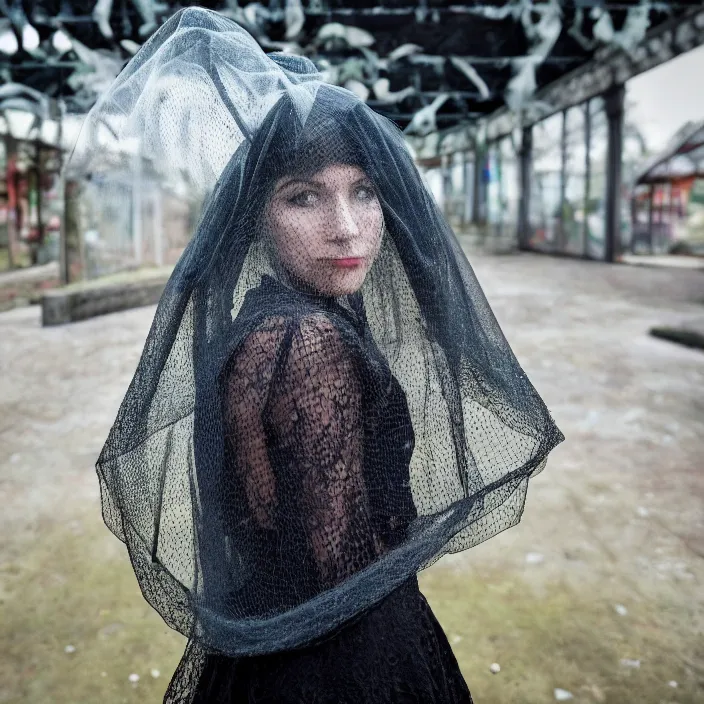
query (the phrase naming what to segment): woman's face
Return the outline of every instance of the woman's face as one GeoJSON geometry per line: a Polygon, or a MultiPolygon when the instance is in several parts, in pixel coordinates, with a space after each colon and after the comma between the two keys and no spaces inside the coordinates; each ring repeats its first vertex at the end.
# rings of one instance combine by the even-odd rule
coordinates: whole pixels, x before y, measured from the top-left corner
{"type": "Polygon", "coordinates": [[[337,164],[326,167],[312,175],[285,177],[275,183],[273,195],[266,211],[266,223],[275,245],[280,261],[290,274],[325,295],[340,296],[353,293],[360,288],[380,248],[383,228],[383,214],[373,186],[363,171],[355,166],[337,164]]]}

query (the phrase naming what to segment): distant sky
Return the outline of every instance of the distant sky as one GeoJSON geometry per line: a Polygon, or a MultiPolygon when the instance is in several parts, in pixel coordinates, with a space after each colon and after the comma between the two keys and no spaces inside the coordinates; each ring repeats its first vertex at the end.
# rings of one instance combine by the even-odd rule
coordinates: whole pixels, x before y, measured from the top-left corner
{"type": "Polygon", "coordinates": [[[639,125],[650,151],[657,151],[665,146],[670,138],[679,127],[687,121],[704,119],[704,45],[645,73],[627,82],[626,105],[634,104],[629,111],[629,118],[639,125]]]}

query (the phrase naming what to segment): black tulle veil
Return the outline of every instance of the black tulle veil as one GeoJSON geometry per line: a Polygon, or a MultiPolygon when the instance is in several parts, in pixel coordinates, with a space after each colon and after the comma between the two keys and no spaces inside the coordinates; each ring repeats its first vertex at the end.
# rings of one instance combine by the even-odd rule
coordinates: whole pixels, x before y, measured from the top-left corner
{"type": "MultiPolygon", "coordinates": [[[[234,153],[209,197],[195,233],[176,266],[157,309],[141,360],[97,464],[105,522],[127,545],[143,594],[166,621],[202,648],[233,656],[263,653],[298,647],[325,637],[341,625],[367,611],[409,577],[444,554],[468,548],[517,523],[522,512],[528,479],[543,468],[548,452],[563,439],[543,403],[518,364],[493,315],[458,241],[423,183],[399,130],[345,90],[320,84],[310,111],[303,117],[286,90],[234,153]],[[418,445],[412,470],[417,517],[409,527],[407,539],[352,576],[310,598],[285,604],[266,603],[254,614],[234,595],[257,575],[246,574],[228,524],[232,517],[221,501],[228,472],[224,456],[221,375],[225,365],[258,318],[233,311],[233,295],[251,269],[252,251],[260,244],[262,216],[275,179],[295,171],[311,172],[337,162],[359,165],[374,185],[382,208],[385,228],[383,253],[351,305],[364,307],[375,342],[408,395],[418,445]],[[427,409],[430,397],[439,414],[427,409]]],[[[276,57],[291,72],[311,70],[306,61],[276,57]]]]}

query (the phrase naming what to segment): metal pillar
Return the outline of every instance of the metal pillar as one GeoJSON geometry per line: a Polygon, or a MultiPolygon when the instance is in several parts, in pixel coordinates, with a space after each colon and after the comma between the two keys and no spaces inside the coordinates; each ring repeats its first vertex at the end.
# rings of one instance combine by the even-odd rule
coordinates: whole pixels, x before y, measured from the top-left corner
{"type": "Polygon", "coordinates": [[[649,254],[654,255],[654,242],[653,235],[654,213],[655,186],[651,184],[649,189],[648,210],[648,236],[649,254]]]}
{"type": "Polygon", "coordinates": [[[565,207],[566,197],[567,175],[567,110],[562,111],[561,137],[561,145],[560,187],[559,196],[560,200],[559,205],[559,213],[557,233],[556,248],[559,253],[565,253],[567,239],[565,229],[565,207]]]}
{"type": "Polygon", "coordinates": [[[17,158],[17,143],[15,139],[8,134],[5,139],[6,141],[6,162],[7,208],[7,232],[8,264],[9,269],[12,270],[17,264],[15,259],[16,249],[19,242],[19,231],[20,227],[18,199],[17,158]]]}
{"type": "Polygon", "coordinates": [[[60,254],[60,276],[63,284],[68,284],[82,279],[84,266],[83,239],[82,197],[83,193],[82,183],[77,180],[63,179],[64,211],[62,219],[62,224],[60,254]]]}
{"type": "Polygon", "coordinates": [[[159,187],[153,189],[153,196],[154,238],[154,261],[156,265],[160,267],[164,265],[164,252],[163,221],[163,212],[162,205],[163,193],[159,187]]]}
{"type": "Polygon", "coordinates": [[[621,229],[620,215],[621,207],[621,191],[624,105],[625,87],[621,85],[610,90],[604,94],[605,110],[608,122],[607,190],[606,195],[605,262],[615,262],[620,253],[621,247],[620,235],[621,229]]]}
{"type": "Polygon", "coordinates": [[[517,235],[519,249],[524,250],[529,249],[530,231],[530,208],[533,140],[532,127],[527,127],[522,130],[522,136],[521,147],[519,156],[520,160],[520,169],[519,173],[520,183],[519,209],[517,235]]]}
{"type": "Polygon", "coordinates": [[[476,225],[484,224],[486,212],[486,188],[484,182],[484,168],[486,157],[486,150],[484,146],[477,144],[475,152],[473,190],[473,202],[472,223],[476,225]]]}
{"type": "Polygon", "coordinates": [[[476,159],[471,152],[463,152],[463,182],[464,204],[462,223],[463,227],[465,227],[472,222],[474,204],[473,200],[474,196],[474,189],[475,177],[474,166],[476,159]]]}
{"type": "Polygon", "coordinates": [[[591,142],[591,101],[587,101],[584,106],[585,120],[585,182],[584,205],[584,219],[582,231],[582,236],[583,240],[582,247],[582,253],[585,259],[590,257],[589,246],[589,218],[591,203],[591,160],[590,156],[591,142]]]}
{"type": "Polygon", "coordinates": [[[45,233],[43,221],[42,204],[42,185],[41,148],[39,143],[35,143],[35,162],[34,175],[36,186],[36,202],[37,224],[37,239],[32,250],[33,264],[36,264],[39,253],[39,249],[43,245],[45,233]]]}
{"type": "Polygon", "coordinates": [[[131,205],[132,213],[132,224],[133,255],[136,266],[141,266],[143,258],[142,203],[142,166],[141,155],[136,152],[133,158],[132,189],[132,201],[131,205]]]}

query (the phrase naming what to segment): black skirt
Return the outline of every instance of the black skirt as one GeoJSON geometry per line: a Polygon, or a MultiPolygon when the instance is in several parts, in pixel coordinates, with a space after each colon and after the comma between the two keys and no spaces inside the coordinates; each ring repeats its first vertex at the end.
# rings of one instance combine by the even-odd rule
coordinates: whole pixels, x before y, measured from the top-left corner
{"type": "Polygon", "coordinates": [[[414,577],[370,611],[325,640],[302,649],[237,659],[214,655],[206,657],[205,666],[199,679],[193,704],[472,704],[471,696],[445,634],[433,614],[414,577]]]}

